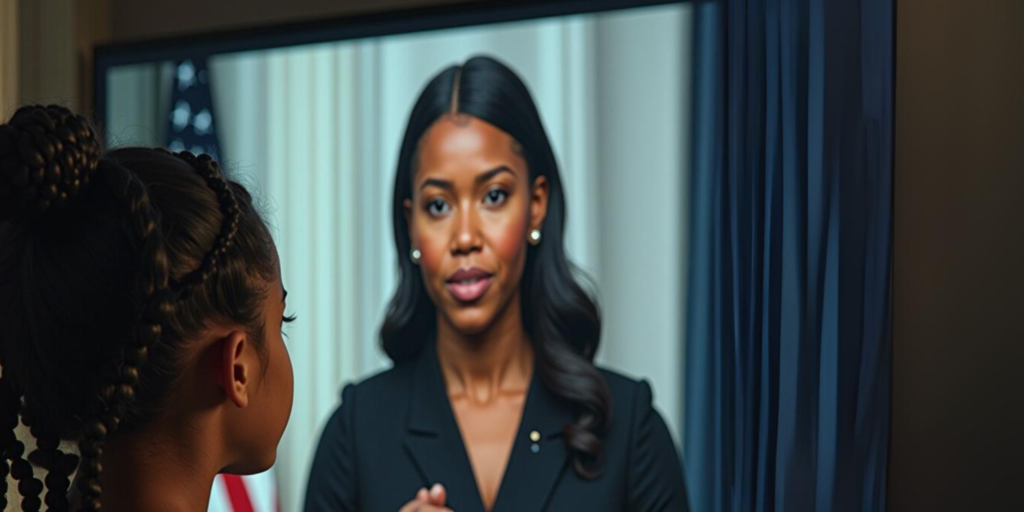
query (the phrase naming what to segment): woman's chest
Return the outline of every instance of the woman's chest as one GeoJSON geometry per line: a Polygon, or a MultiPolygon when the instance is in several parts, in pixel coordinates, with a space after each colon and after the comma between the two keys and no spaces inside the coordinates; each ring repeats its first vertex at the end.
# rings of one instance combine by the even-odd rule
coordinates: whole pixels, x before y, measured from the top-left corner
{"type": "MultiPolygon", "coordinates": [[[[483,492],[475,478],[465,450],[442,440],[441,436],[411,442],[407,441],[374,447],[360,446],[375,456],[361,459],[357,472],[359,512],[395,512],[413,498],[419,488],[441,482],[448,490],[448,507],[458,512],[484,512],[483,492]],[[437,450],[425,448],[437,443],[437,450]]],[[[627,510],[625,477],[623,465],[607,464],[601,477],[585,480],[574,471],[570,458],[562,446],[564,440],[557,438],[515,447],[501,484],[495,493],[493,512],[544,512],[584,510],[598,512],[617,512],[627,510]],[[534,443],[540,447],[536,453],[530,448],[534,443]]]]}
{"type": "Polygon", "coordinates": [[[496,500],[520,426],[524,397],[523,393],[501,397],[493,402],[483,404],[459,397],[452,397],[452,408],[482,501],[487,510],[491,509],[496,500]]]}

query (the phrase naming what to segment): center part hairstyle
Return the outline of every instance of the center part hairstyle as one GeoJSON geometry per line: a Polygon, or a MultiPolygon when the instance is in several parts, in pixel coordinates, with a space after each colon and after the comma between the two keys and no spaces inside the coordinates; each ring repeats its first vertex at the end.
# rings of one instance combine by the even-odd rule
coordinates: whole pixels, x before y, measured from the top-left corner
{"type": "Polygon", "coordinates": [[[115,432],[142,427],[159,417],[181,374],[192,341],[216,321],[245,326],[263,353],[262,305],[277,269],[272,239],[247,190],[227,178],[207,155],[173,154],[159,149],[127,148],[104,153],[88,121],[62,107],[22,107],[0,130],[0,366],[0,508],[7,511],[6,492],[8,472],[17,480],[24,511],[40,511],[44,483],[35,477],[33,465],[47,469],[45,502],[49,511],[67,511],[70,476],[77,469],[83,511],[101,509],[101,459],[106,438],[115,432]],[[20,420],[31,429],[39,448],[29,455],[13,431],[20,420]],[[80,457],[60,451],[61,440],[78,444],[80,457]]]}
{"type": "Polygon", "coordinates": [[[469,115],[490,123],[510,135],[527,163],[531,182],[538,176],[546,177],[549,187],[548,211],[543,226],[544,243],[529,247],[521,284],[521,307],[525,329],[534,347],[538,372],[544,385],[575,413],[575,421],[564,426],[564,439],[574,458],[574,469],[583,478],[594,478],[600,474],[602,445],[598,436],[608,424],[611,405],[607,384],[592,363],[599,344],[601,321],[597,305],[575,278],[575,269],[564,252],[565,198],[554,154],[534,102],[526,86],[512,70],[492,57],[473,57],[464,64],[445,69],[430,81],[415,103],[402,141],[394,187],[392,217],[399,267],[398,285],[381,328],[381,338],[385,352],[395,362],[415,358],[436,333],[436,309],[426,292],[419,267],[403,255],[410,254],[411,244],[403,202],[412,198],[414,174],[418,158],[418,147],[425,132],[442,117],[452,113],[469,115]]]}

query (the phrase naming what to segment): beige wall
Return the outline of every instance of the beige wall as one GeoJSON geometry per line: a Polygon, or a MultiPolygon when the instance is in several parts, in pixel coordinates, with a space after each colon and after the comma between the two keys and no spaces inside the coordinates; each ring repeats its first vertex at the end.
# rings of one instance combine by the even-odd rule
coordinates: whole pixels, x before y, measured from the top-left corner
{"type": "Polygon", "coordinates": [[[894,278],[893,417],[891,436],[889,501],[892,510],[1024,510],[1024,387],[1024,153],[1024,2],[1017,0],[899,0],[897,11],[897,59],[894,278]]]}
{"type": "Polygon", "coordinates": [[[0,0],[0,117],[6,120],[16,107],[18,103],[18,77],[19,49],[18,41],[19,31],[18,2],[14,0],[0,0]]]}
{"type": "Polygon", "coordinates": [[[16,106],[36,103],[65,105],[74,110],[87,112],[91,110],[91,66],[93,45],[109,39],[109,0],[0,0],[5,19],[0,19],[0,28],[5,29],[13,21],[15,28],[0,35],[0,70],[4,75],[0,81],[0,108],[5,120],[16,106]],[[10,43],[15,47],[12,54],[10,43]]]}

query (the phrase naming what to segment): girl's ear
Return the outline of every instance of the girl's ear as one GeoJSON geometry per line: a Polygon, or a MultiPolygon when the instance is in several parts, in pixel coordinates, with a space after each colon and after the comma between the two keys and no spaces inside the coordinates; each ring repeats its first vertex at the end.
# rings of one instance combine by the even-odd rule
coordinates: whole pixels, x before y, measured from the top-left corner
{"type": "Polygon", "coordinates": [[[252,377],[258,371],[257,364],[252,355],[253,349],[246,333],[242,331],[233,331],[216,342],[220,345],[220,359],[218,363],[220,378],[218,384],[224,392],[226,397],[238,408],[247,407],[249,400],[248,393],[251,387],[252,377]]]}

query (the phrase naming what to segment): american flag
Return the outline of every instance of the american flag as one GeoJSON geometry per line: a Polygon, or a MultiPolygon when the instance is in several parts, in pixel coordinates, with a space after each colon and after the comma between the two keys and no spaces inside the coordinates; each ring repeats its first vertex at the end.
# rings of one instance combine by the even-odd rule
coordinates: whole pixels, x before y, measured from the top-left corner
{"type": "Polygon", "coordinates": [[[218,475],[213,486],[208,512],[280,512],[279,500],[276,490],[276,479],[272,470],[266,472],[249,476],[227,475],[218,475]]]}
{"type": "Polygon", "coordinates": [[[196,58],[177,62],[171,100],[171,110],[168,116],[167,148],[174,152],[187,150],[196,154],[206,153],[220,162],[218,143],[213,114],[213,104],[210,86],[210,78],[205,59],[196,58]]]}
{"type": "MultiPolygon", "coordinates": [[[[220,162],[218,142],[213,114],[214,110],[210,85],[210,77],[204,57],[177,61],[172,90],[171,109],[168,116],[167,147],[173,151],[187,150],[196,154],[206,153],[220,162]]],[[[209,512],[280,512],[275,474],[272,470],[252,476],[218,475],[212,489],[209,512]]]]}

